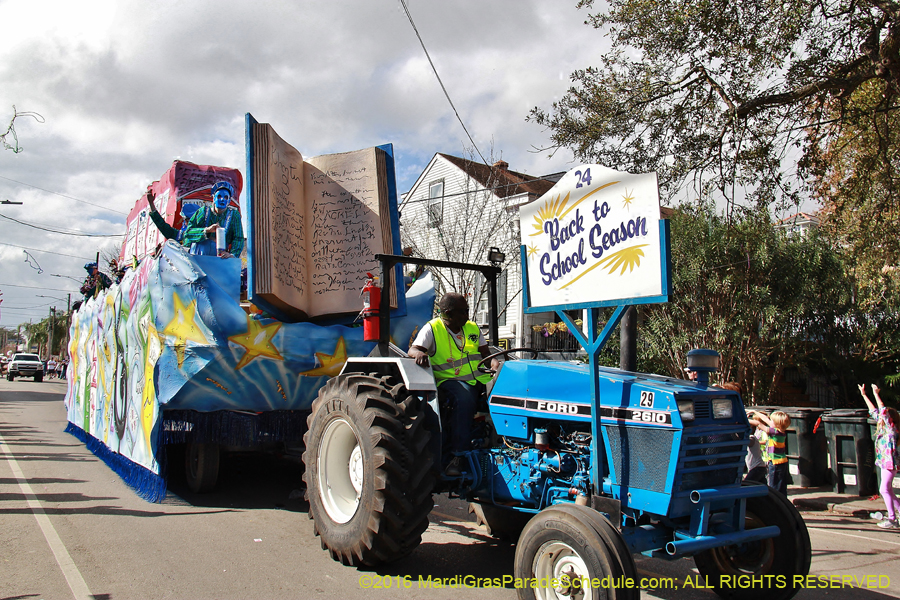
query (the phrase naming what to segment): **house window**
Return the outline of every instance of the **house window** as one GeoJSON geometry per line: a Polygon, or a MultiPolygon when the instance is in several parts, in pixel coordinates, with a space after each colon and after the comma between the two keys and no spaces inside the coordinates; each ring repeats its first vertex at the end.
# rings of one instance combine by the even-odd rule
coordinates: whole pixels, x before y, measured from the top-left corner
{"type": "Polygon", "coordinates": [[[443,204],[444,184],[443,180],[434,182],[429,185],[429,196],[427,204],[428,222],[428,227],[438,227],[442,225],[443,219],[443,204]]]}

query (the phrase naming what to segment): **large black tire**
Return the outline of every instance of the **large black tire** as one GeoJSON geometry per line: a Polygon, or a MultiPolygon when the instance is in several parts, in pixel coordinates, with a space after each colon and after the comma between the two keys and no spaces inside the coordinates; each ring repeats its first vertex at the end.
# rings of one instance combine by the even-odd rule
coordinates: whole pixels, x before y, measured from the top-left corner
{"type": "Polygon", "coordinates": [[[219,445],[214,443],[205,443],[187,442],[185,452],[185,475],[188,486],[194,493],[207,493],[213,491],[217,481],[219,470],[219,445]]]}
{"type": "Polygon", "coordinates": [[[42,382],[43,378],[43,373],[36,373],[34,376],[34,382],[42,382]]]}
{"type": "MultiPolygon", "coordinates": [[[[590,520],[593,527],[599,533],[617,561],[620,570],[626,579],[632,579],[637,586],[639,579],[633,556],[618,528],[600,512],[571,504],[557,504],[556,508],[573,514],[577,513],[586,515],[590,520]]],[[[637,600],[640,596],[640,591],[635,587],[632,595],[628,594],[628,590],[623,590],[618,598],[626,598],[637,600]]]]}
{"type": "Polygon", "coordinates": [[[780,528],[782,534],[774,538],[708,550],[696,555],[694,560],[699,572],[719,596],[731,600],[750,600],[764,596],[768,600],[787,600],[797,594],[802,588],[794,583],[794,576],[798,575],[804,578],[808,575],[811,562],[811,544],[805,523],[796,508],[780,493],[770,488],[767,496],[747,499],[745,529],[775,525],[780,528]],[[772,585],[764,589],[753,585],[741,586],[739,577],[746,578],[773,575],[772,585]]]}
{"type": "Polygon", "coordinates": [[[433,507],[433,461],[428,445],[430,434],[425,428],[424,403],[418,398],[409,394],[404,385],[385,376],[350,374],[331,378],[320,391],[309,416],[303,457],[310,516],[323,546],[335,560],[354,566],[375,566],[393,561],[407,555],[420,544],[422,534],[428,526],[428,515],[433,507]]]}
{"type": "Polygon", "coordinates": [[[14,375],[11,373],[7,373],[7,380],[10,381],[14,381],[14,375]]]}
{"type": "Polygon", "coordinates": [[[515,554],[514,573],[516,578],[537,583],[517,588],[517,595],[520,600],[556,600],[575,598],[587,600],[636,600],[640,593],[633,560],[618,532],[610,526],[611,531],[601,524],[604,517],[589,507],[572,505],[555,505],[543,510],[532,518],[521,533],[515,554]],[[601,581],[600,587],[592,587],[591,581],[601,581]],[[554,580],[562,584],[555,587],[547,584],[554,580]],[[614,533],[619,542],[611,541],[614,533]],[[576,580],[580,583],[572,584],[576,580]]]}
{"type": "Polygon", "coordinates": [[[491,504],[469,503],[468,513],[475,515],[477,525],[486,527],[488,535],[506,541],[515,542],[530,519],[533,515],[529,513],[524,513],[509,509],[501,508],[491,504]]]}

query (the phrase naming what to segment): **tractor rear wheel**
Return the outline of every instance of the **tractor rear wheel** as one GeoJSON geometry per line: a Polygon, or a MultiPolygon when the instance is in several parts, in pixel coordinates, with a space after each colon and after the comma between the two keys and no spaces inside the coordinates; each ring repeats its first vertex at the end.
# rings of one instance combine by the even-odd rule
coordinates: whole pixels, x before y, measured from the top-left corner
{"type": "Polygon", "coordinates": [[[520,536],[515,555],[514,576],[521,580],[528,580],[535,585],[520,586],[517,591],[519,600],[558,600],[576,598],[587,600],[637,600],[640,594],[632,557],[615,528],[606,529],[600,522],[603,516],[588,507],[573,505],[555,505],[543,510],[531,519],[520,536]],[[621,544],[615,541],[613,534],[618,537],[621,544]]]}
{"type": "Polygon", "coordinates": [[[310,516],[313,520],[316,534],[334,559],[346,565],[363,565],[374,566],[400,559],[417,547],[428,524],[428,515],[433,507],[432,457],[428,449],[430,434],[425,428],[424,403],[417,397],[409,394],[404,385],[386,376],[350,374],[332,378],[320,391],[309,416],[303,457],[310,516]]]}
{"type": "Polygon", "coordinates": [[[808,575],[811,562],[811,546],[808,531],[802,517],[793,505],[778,492],[770,488],[767,496],[747,499],[745,522],[746,529],[776,525],[782,530],[778,537],[707,550],[694,556],[694,560],[699,572],[719,596],[731,600],[749,600],[765,596],[768,600],[787,600],[797,594],[801,588],[794,580],[795,575],[804,579],[808,575]],[[765,590],[753,585],[741,586],[740,582],[745,579],[750,581],[761,576],[772,576],[770,584],[765,590]]]}

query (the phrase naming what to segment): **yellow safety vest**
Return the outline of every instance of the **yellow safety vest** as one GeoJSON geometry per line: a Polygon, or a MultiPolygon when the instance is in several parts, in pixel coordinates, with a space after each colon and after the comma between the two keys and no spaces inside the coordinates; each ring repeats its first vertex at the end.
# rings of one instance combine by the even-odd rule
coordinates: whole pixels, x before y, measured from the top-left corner
{"type": "Polygon", "coordinates": [[[433,331],[435,344],[435,354],[430,359],[436,383],[439,387],[444,381],[453,380],[462,381],[473,385],[477,382],[488,383],[492,377],[488,374],[477,373],[476,367],[482,358],[478,349],[480,331],[477,325],[471,321],[466,322],[463,327],[463,332],[465,340],[464,347],[460,350],[442,319],[438,317],[429,322],[433,331]]]}

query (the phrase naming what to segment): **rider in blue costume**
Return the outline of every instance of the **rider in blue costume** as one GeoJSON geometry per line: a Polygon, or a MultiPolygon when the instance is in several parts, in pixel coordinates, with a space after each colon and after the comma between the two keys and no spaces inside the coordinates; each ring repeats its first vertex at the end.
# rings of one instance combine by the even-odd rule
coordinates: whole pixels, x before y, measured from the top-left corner
{"type": "Polygon", "coordinates": [[[244,246],[244,239],[239,210],[228,206],[234,194],[234,188],[229,182],[221,181],[212,186],[213,205],[200,208],[191,216],[184,234],[182,244],[192,249],[191,254],[210,255],[216,255],[216,230],[220,228],[226,229],[226,241],[225,250],[218,255],[224,257],[240,256],[244,246]]]}

